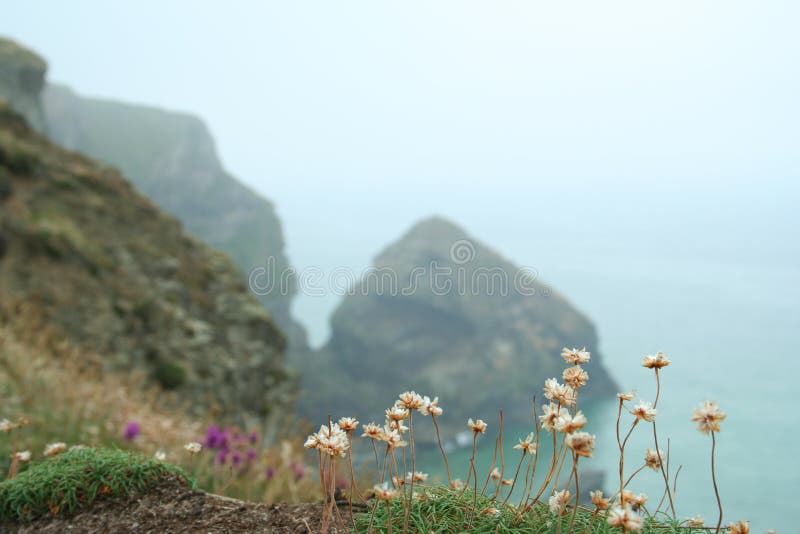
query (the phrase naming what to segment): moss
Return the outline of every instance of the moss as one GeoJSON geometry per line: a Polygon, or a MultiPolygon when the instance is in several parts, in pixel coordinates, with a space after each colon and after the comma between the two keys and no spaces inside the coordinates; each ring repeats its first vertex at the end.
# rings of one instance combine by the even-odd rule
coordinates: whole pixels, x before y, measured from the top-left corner
{"type": "Polygon", "coordinates": [[[115,449],[84,448],[71,450],[61,455],[35,464],[14,478],[0,483],[0,522],[13,521],[30,521],[38,518],[52,516],[69,516],[80,510],[88,507],[100,496],[120,496],[143,490],[168,478],[176,477],[194,486],[180,468],[138,454],[115,449]]]}
{"type": "Polygon", "coordinates": [[[169,390],[176,389],[185,383],[186,379],[186,371],[184,367],[176,363],[168,361],[160,361],[156,366],[153,372],[154,379],[165,389],[169,390]]]}

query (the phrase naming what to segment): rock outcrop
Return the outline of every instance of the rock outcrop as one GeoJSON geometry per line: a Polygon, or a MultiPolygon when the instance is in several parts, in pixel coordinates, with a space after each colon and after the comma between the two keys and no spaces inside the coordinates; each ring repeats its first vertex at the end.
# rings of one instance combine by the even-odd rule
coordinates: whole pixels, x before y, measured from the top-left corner
{"type": "Polygon", "coordinates": [[[39,95],[44,86],[47,64],[40,56],[10,40],[0,38],[0,100],[5,100],[10,106],[25,117],[29,124],[41,131],[45,126],[45,121],[39,95]]]}
{"type": "Polygon", "coordinates": [[[107,367],[118,371],[144,370],[153,382],[173,391],[190,405],[204,411],[216,406],[228,414],[261,418],[273,408],[286,405],[293,384],[284,367],[285,338],[260,304],[251,296],[229,258],[185,233],[181,224],[138,193],[116,170],[56,146],[32,130],[21,117],[3,105],[0,112],[0,322],[35,339],[39,329],[47,329],[54,336],[103,356],[107,367]]]}
{"type": "MultiPolygon", "coordinates": [[[[415,225],[406,235],[380,253],[374,261],[375,270],[364,277],[345,298],[332,317],[332,336],[315,363],[330,370],[318,384],[308,377],[305,388],[319,411],[321,405],[338,415],[351,414],[367,418],[381,417],[379,406],[392,404],[395,393],[408,388],[441,397],[450,421],[462,425],[466,417],[493,417],[501,407],[510,417],[529,418],[532,396],[542,399],[541,390],[545,378],[560,377],[565,364],[559,355],[563,346],[586,346],[594,355],[587,368],[592,378],[584,396],[612,392],[614,385],[597,350],[597,335],[590,321],[561,296],[540,283],[531,272],[520,269],[443,218],[430,218],[415,225]],[[348,383],[348,395],[341,395],[341,383],[348,383]]],[[[313,415],[314,405],[303,408],[313,415]]]]}

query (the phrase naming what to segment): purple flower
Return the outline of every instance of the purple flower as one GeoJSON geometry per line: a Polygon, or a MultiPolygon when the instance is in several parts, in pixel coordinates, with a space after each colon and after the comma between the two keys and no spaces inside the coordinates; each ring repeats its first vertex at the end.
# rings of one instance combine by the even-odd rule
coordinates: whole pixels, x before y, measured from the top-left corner
{"type": "Polygon", "coordinates": [[[256,432],[254,431],[250,433],[248,438],[250,443],[250,444],[254,444],[257,442],[258,438],[258,436],[256,432]]]}
{"type": "Polygon", "coordinates": [[[250,462],[256,458],[257,454],[256,450],[255,450],[251,448],[247,450],[246,455],[247,461],[250,462]]]}
{"type": "Polygon", "coordinates": [[[276,469],[274,467],[270,466],[266,468],[266,472],[265,473],[267,480],[271,480],[275,477],[276,473],[276,469]]]}
{"type": "Polygon", "coordinates": [[[292,469],[295,480],[299,481],[306,476],[306,466],[302,463],[298,461],[293,461],[290,465],[291,469],[292,469]]]}
{"type": "Polygon", "coordinates": [[[140,434],[141,430],[140,424],[136,422],[132,421],[126,424],[126,426],[124,431],[123,438],[128,441],[132,441],[140,434]]]}
{"type": "Polygon", "coordinates": [[[239,451],[235,451],[232,455],[232,465],[237,466],[241,463],[242,459],[241,453],[239,451]]]}
{"type": "Polygon", "coordinates": [[[220,464],[218,465],[223,465],[225,464],[227,460],[228,452],[224,450],[219,450],[215,456],[215,463],[220,464]]]}

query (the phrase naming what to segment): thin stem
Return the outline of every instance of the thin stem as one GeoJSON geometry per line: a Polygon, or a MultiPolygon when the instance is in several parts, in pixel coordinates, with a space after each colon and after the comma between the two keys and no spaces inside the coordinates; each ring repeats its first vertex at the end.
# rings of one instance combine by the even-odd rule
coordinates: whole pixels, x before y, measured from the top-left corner
{"type": "Polygon", "coordinates": [[[440,430],[435,415],[431,414],[432,419],[436,430],[437,438],[440,450],[442,454],[446,469],[447,473],[448,481],[448,485],[452,485],[452,480],[451,473],[447,456],[444,449],[440,433],[440,430]]]}
{"type": "MultiPolygon", "coordinates": [[[[665,482],[665,486],[670,505],[670,508],[672,512],[673,518],[676,518],[676,514],[673,500],[669,485],[669,480],[665,469],[664,462],[660,461],[660,469],[665,482]]],[[[657,382],[657,392],[655,401],[653,405],[654,409],[656,407],[660,393],[661,386],[659,370],[656,367],[655,374],[657,382]]],[[[652,421],[654,438],[656,453],[658,455],[661,461],[655,420],[652,421]]]]}
{"type": "MultiPolygon", "coordinates": [[[[409,493],[411,502],[413,502],[414,494],[414,487],[416,471],[414,439],[413,430],[413,410],[409,409],[408,411],[409,415],[409,440],[411,451],[411,462],[412,466],[411,471],[411,477],[409,493]]],[[[407,532],[408,528],[411,506],[408,506],[404,518],[403,532],[407,532]]]]}
{"type": "MultiPolygon", "coordinates": [[[[503,505],[505,505],[509,499],[515,487],[519,473],[527,451],[523,450],[520,460],[516,469],[513,481],[510,489],[506,497],[503,502],[503,505]]],[[[502,482],[502,476],[501,479],[502,482]]]]}
{"type": "Polygon", "coordinates": [[[573,473],[575,480],[576,496],[575,494],[576,505],[573,511],[572,517],[569,526],[568,531],[569,533],[573,532],[573,527],[576,517],[578,509],[580,491],[579,486],[579,482],[577,470],[578,462],[578,454],[573,454],[573,473]]]}
{"type": "Polygon", "coordinates": [[[712,442],[711,461],[711,468],[712,480],[719,510],[719,515],[718,522],[716,528],[716,533],[718,534],[720,530],[721,525],[723,516],[723,512],[722,505],[717,485],[715,471],[715,446],[716,448],[715,432],[711,431],[712,442]]]}
{"type": "Polygon", "coordinates": [[[639,473],[645,468],[648,467],[646,463],[640,467],[632,473],[623,486],[627,487],[635,476],[639,473]]]}

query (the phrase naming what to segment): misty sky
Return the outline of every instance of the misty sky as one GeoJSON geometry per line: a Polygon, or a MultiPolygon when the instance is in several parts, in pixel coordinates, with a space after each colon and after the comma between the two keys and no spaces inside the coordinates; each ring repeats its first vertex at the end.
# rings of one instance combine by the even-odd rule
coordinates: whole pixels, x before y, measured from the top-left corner
{"type": "MultiPolygon", "coordinates": [[[[437,213],[449,216],[517,262],[536,267],[556,280],[562,259],[612,252],[628,257],[652,255],[722,257],[734,262],[796,262],[794,203],[797,197],[800,124],[797,23],[800,7],[797,2],[535,2],[412,1],[370,2],[233,2],[145,1],[16,2],[4,6],[0,31],[37,50],[51,62],[50,79],[67,84],[81,93],[193,112],[205,119],[216,139],[223,162],[233,174],[275,201],[286,231],[290,257],[295,266],[360,267],[421,216],[437,213]]],[[[324,316],[333,305],[301,301],[298,305],[319,341],[324,335],[324,316]]]]}

